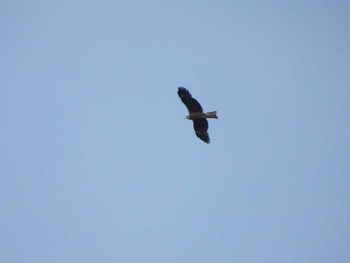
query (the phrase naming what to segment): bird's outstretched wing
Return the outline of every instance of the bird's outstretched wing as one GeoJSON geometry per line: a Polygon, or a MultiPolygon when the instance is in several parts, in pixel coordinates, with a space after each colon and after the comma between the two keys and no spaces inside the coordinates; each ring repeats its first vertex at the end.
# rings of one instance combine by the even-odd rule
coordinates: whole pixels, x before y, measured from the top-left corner
{"type": "Polygon", "coordinates": [[[208,131],[208,121],[205,119],[196,119],[194,120],[193,121],[193,127],[195,131],[197,137],[201,139],[203,141],[207,143],[210,143],[210,140],[209,135],[207,131],[208,131]]]}
{"type": "Polygon", "coordinates": [[[178,90],[178,94],[181,100],[185,105],[190,113],[197,112],[203,112],[203,110],[200,104],[197,100],[193,98],[189,91],[185,88],[183,87],[179,87],[178,90]]]}

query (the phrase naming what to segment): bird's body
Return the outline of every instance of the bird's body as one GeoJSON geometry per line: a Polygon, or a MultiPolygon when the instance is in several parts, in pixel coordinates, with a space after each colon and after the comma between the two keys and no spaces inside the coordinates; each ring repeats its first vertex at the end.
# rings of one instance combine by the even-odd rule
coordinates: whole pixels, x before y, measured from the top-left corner
{"type": "Polygon", "coordinates": [[[214,112],[206,112],[208,113],[200,112],[195,112],[191,113],[185,117],[190,120],[191,120],[207,118],[213,118],[218,119],[217,114],[216,116],[216,111],[212,111],[214,112]]]}
{"type": "Polygon", "coordinates": [[[178,90],[178,94],[181,100],[185,105],[189,111],[189,115],[185,116],[187,117],[185,118],[193,121],[193,126],[197,137],[207,143],[210,143],[210,140],[208,132],[207,133],[208,127],[208,123],[207,118],[213,118],[217,119],[216,111],[208,112],[203,112],[203,110],[201,106],[197,100],[193,98],[189,91],[185,88],[183,87],[179,87],[178,90]]]}

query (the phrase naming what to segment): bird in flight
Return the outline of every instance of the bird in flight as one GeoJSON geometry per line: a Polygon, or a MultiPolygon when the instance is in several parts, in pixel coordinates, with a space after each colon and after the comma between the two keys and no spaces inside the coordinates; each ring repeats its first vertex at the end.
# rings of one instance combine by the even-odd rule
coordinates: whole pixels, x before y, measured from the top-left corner
{"type": "Polygon", "coordinates": [[[218,119],[217,114],[216,116],[216,111],[208,112],[203,112],[202,106],[200,104],[197,100],[193,98],[189,91],[185,88],[183,87],[179,87],[178,90],[178,95],[187,108],[190,114],[186,116],[186,119],[194,121],[193,122],[193,127],[195,131],[197,137],[199,138],[206,143],[210,143],[210,140],[208,132],[208,123],[207,118],[211,118],[218,119]]]}

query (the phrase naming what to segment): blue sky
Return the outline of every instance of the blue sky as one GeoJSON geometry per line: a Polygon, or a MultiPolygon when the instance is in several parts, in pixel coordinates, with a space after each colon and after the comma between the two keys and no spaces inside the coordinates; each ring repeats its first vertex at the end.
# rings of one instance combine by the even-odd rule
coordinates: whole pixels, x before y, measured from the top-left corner
{"type": "Polygon", "coordinates": [[[0,262],[158,262],[163,263],[224,262],[348,262],[350,237],[350,161],[350,105],[350,1],[344,1],[25,1],[2,0],[0,8],[0,262]],[[195,137],[191,122],[184,119],[188,112],[177,96],[177,86],[187,87],[207,111],[218,110],[219,120],[210,120],[211,144],[207,145],[195,137]]]}

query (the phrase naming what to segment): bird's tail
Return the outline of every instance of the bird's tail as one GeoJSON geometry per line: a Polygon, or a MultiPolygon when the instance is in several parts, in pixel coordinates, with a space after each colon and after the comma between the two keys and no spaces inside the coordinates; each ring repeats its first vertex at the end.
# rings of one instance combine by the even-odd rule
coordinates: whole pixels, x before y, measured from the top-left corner
{"type": "Polygon", "coordinates": [[[205,117],[208,118],[213,118],[218,119],[217,114],[216,115],[217,111],[211,111],[213,112],[209,112],[205,113],[205,117]]]}

